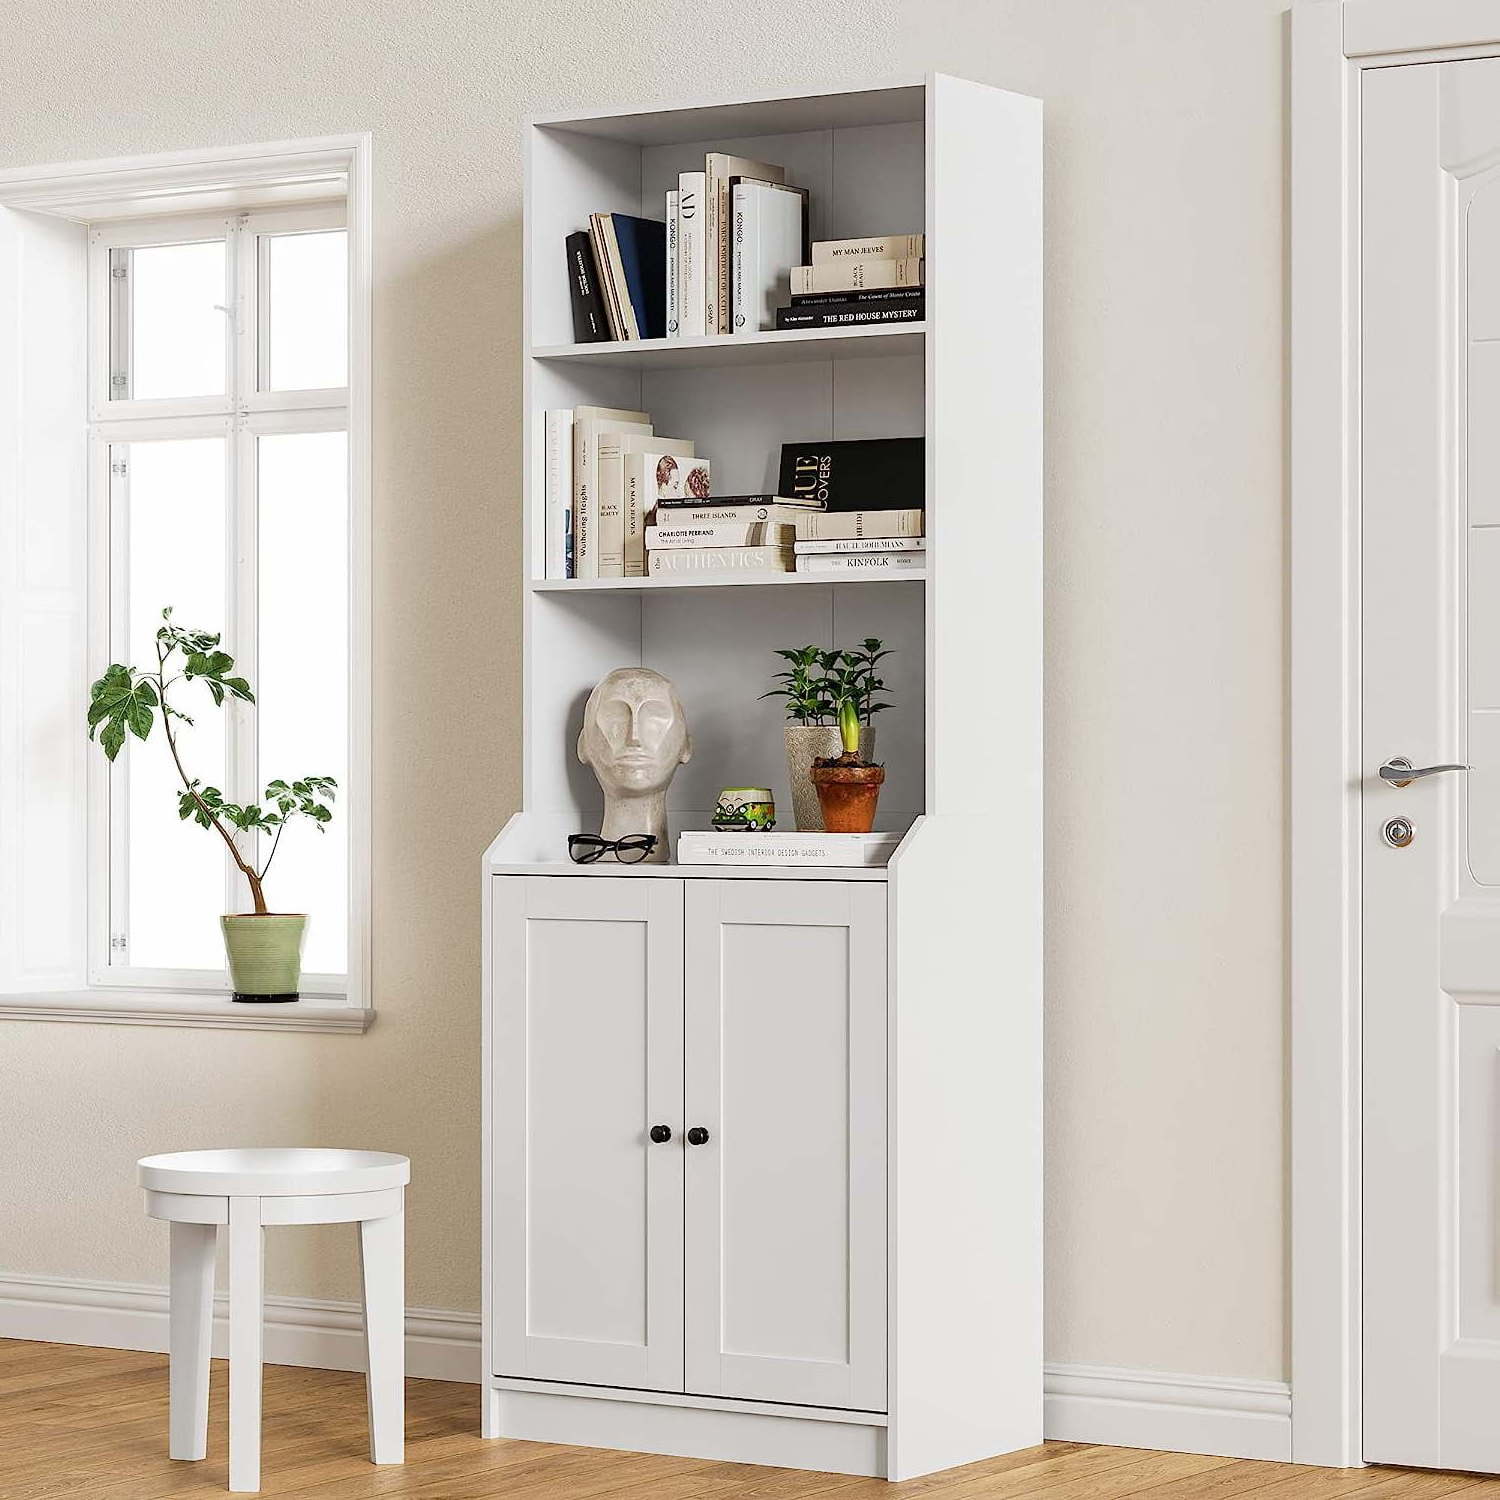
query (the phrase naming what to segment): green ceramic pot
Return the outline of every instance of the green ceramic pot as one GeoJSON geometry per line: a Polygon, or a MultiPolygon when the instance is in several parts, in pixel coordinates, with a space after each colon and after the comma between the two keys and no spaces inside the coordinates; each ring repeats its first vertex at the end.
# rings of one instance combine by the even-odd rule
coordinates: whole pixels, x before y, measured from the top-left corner
{"type": "Polygon", "coordinates": [[[235,1001],[264,1003],[297,1001],[299,994],[302,949],[307,925],[306,914],[241,914],[220,917],[235,1001]]]}

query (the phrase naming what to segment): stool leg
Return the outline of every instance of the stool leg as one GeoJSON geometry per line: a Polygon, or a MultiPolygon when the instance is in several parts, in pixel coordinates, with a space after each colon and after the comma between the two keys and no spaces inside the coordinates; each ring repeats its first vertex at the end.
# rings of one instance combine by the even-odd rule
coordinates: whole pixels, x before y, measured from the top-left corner
{"type": "Polygon", "coordinates": [[[371,1461],[376,1464],[401,1464],[404,1460],[404,1211],[382,1218],[360,1222],[360,1239],[367,1363],[367,1401],[369,1417],[371,1461]]]}
{"type": "Polygon", "coordinates": [[[263,1231],[258,1197],[230,1197],[229,1202],[229,1491],[254,1492],[260,1489],[263,1283],[263,1231]]]}
{"type": "Polygon", "coordinates": [[[213,1303],[216,1225],[173,1221],[170,1225],[169,1454],[172,1459],[193,1461],[204,1459],[206,1452],[213,1303]]]}

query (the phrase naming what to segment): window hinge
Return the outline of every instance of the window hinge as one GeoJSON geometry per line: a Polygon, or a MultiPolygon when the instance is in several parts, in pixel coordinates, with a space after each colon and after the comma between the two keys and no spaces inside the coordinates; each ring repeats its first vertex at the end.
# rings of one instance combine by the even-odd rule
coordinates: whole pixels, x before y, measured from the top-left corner
{"type": "Polygon", "coordinates": [[[110,936],[109,946],[112,952],[125,953],[128,948],[128,941],[126,935],[121,932],[110,936]]]}
{"type": "Polygon", "coordinates": [[[119,476],[126,476],[128,473],[128,465],[126,460],[121,459],[111,461],[110,466],[110,470],[111,474],[119,476]]]}

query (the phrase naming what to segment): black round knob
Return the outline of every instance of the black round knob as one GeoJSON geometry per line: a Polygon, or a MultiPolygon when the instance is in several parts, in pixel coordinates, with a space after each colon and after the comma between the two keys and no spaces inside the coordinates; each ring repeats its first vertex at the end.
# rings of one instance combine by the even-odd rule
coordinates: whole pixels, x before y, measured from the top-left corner
{"type": "Polygon", "coordinates": [[[690,1128],[686,1134],[686,1139],[689,1145],[697,1146],[707,1143],[710,1138],[709,1132],[706,1128],[699,1126],[690,1128]]]}
{"type": "Polygon", "coordinates": [[[649,1137],[652,1142],[659,1144],[669,1142],[672,1136],[672,1129],[666,1125],[655,1125],[650,1128],[649,1137]]]}

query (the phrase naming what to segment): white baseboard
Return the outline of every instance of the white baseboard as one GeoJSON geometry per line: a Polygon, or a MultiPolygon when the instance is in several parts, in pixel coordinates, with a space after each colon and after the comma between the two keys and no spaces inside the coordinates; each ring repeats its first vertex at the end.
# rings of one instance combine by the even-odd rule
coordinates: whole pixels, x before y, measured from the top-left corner
{"type": "MultiPolygon", "coordinates": [[[[1044,1374],[1044,1431],[1049,1439],[1283,1461],[1291,1454],[1291,1395],[1285,1383],[1171,1374],[1096,1366],[1048,1365],[1044,1374]]],[[[168,1347],[166,1288],[28,1275],[0,1275],[0,1337],[160,1352],[168,1347]]],[[[342,1370],[364,1369],[361,1313],[358,1303],[266,1296],[265,1357],[269,1363],[342,1370]]],[[[478,1383],[481,1371],[479,1315],[475,1313],[410,1308],[406,1321],[407,1372],[415,1377],[478,1383]]],[[[216,1303],[214,1354],[223,1358],[227,1347],[224,1293],[216,1303]]]]}
{"type": "MultiPolygon", "coordinates": [[[[166,1288],[25,1275],[0,1275],[0,1337],[158,1352],[168,1347],[168,1300],[166,1288]]],[[[360,1304],[268,1295],[265,1300],[264,1345],[267,1363],[344,1370],[366,1368],[360,1304]]],[[[406,1319],[407,1372],[410,1376],[477,1383],[481,1364],[478,1313],[409,1308],[406,1319]]],[[[216,1298],[213,1353],[217,1358],[227,1355],[227,1299],[222,1289],[216,1298]]]]}
{"type": "Polygon", "coordinates": [[[1291,1457],[1291,1392],[1287,1383],[1076,1365],[1047,1365],[1044,1377],[1044,1433],[1050,1439],[1255,1459],[1288,1461],[1291,1457]]]}

